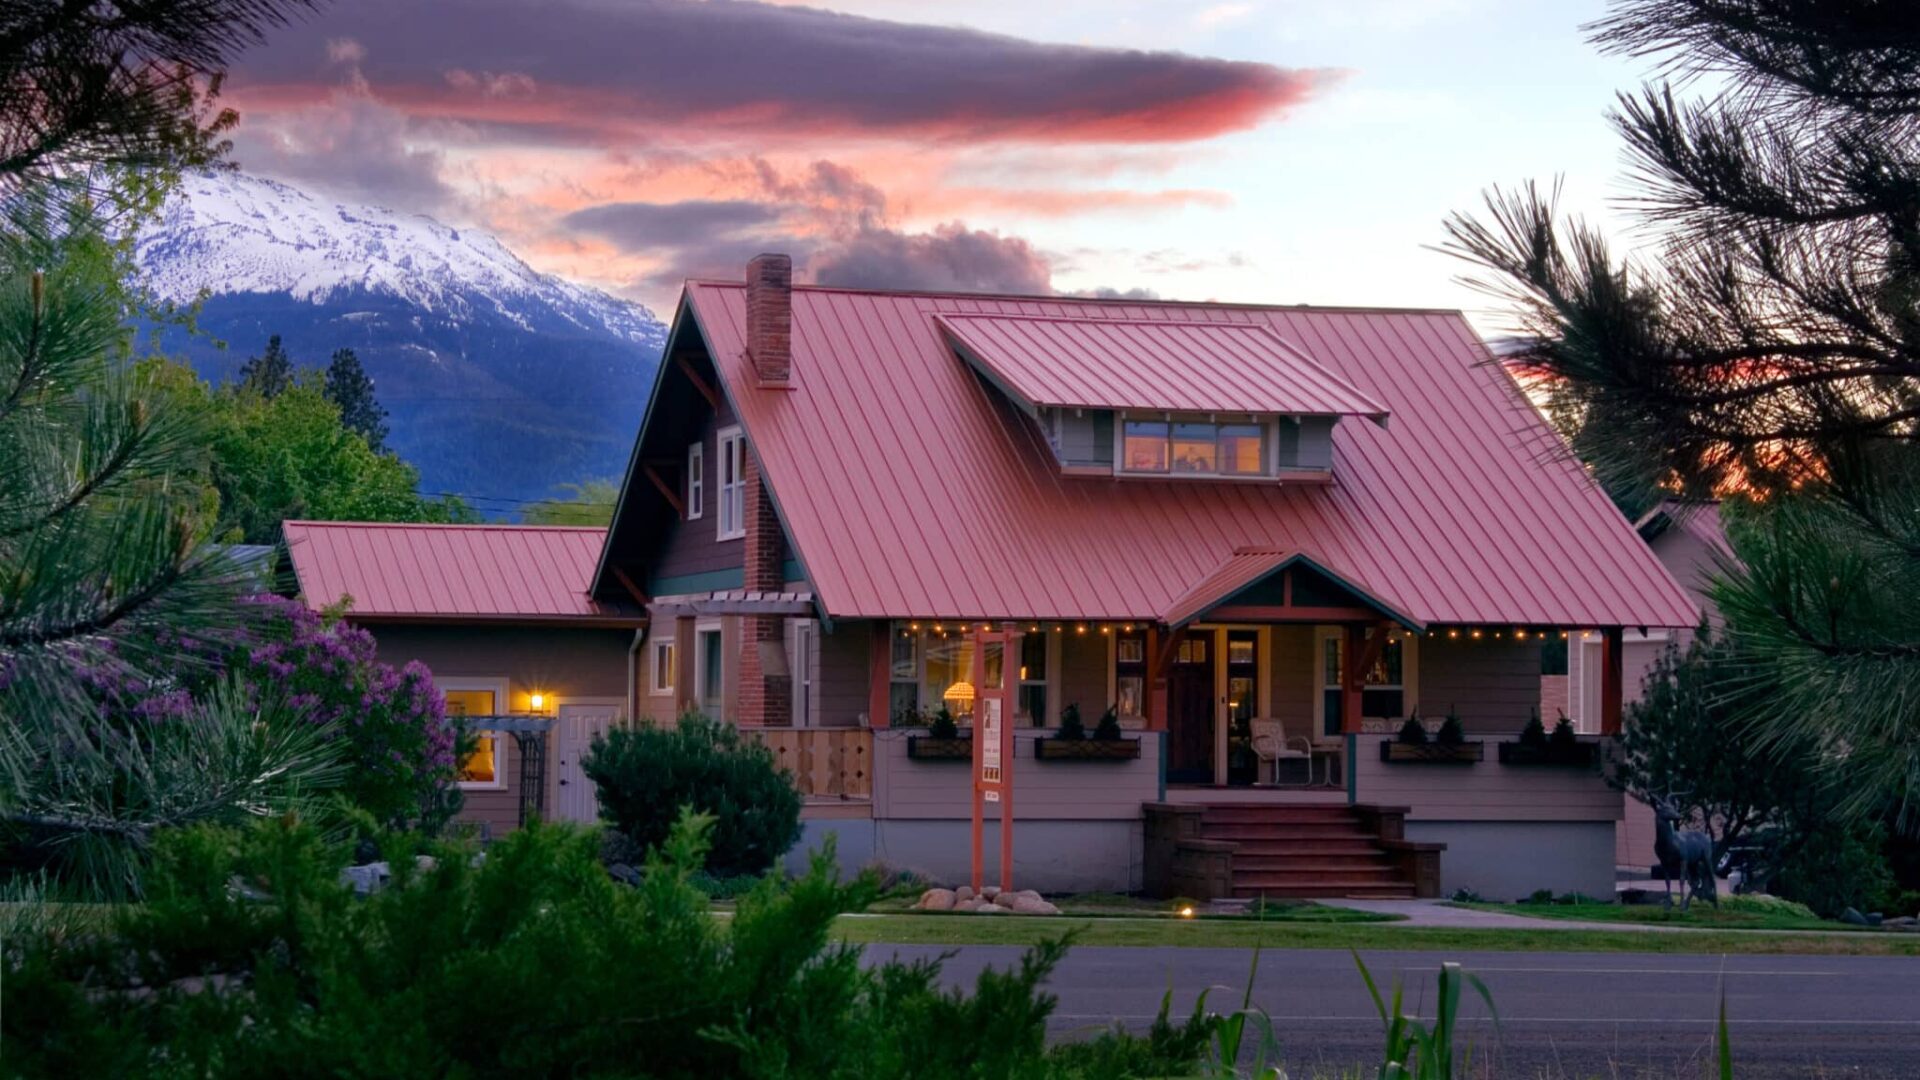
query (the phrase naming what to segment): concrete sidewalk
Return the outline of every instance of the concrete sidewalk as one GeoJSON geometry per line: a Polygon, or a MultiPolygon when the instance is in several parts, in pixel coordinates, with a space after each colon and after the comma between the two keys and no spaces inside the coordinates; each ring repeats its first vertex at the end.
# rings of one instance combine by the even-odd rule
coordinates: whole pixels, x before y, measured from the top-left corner
{"type": "Polygon", "coordinates": [[[1709,929],[1629,923],[1539,918],[1460,907],[1438,899],[1408,900],[1323,899],[1316,902],[1327,906],[1401,917],[1402,921],[1378,924],[1384,926],[1435,927],[1466,929],[1551,929],[1555,928],[1636,932],[1684,932],[1691,929],[1709,929]]]}

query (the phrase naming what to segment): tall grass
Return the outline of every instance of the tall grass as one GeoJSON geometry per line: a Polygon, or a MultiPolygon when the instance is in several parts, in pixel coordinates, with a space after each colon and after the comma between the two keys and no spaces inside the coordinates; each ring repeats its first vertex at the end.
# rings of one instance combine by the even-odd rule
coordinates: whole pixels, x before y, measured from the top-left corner
{"type": "Polygon", "coordinates": [[[1490,992],[1478,977],[1466,972],[1458,962],[1443,962],[1438,978],[1436,1010],[1430,1026],[1404,1011],[1404,987],[1398,978],[1392,988],[1391,1010],[1357,950],[1350,950],[1385,1030],[1383,1061],[1377,1074],[1380,1080],[1453,1080],[1456,1048],[1464,1053],[1463,1069],[1471,1067],[1471,1046],[1457,1047],[1456,1031],[1463,988],[1471,987],[1486,1004],[1498,1031],[1499,1017],[1490,992]]]}

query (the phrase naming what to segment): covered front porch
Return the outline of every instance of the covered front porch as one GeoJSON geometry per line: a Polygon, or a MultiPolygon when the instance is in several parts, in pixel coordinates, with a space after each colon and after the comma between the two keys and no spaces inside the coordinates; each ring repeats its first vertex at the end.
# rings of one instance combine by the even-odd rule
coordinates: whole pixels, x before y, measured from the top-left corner
{"type": "MultiPolygon", "coordinates": [[[[1514,737],[1538,710],[1542,648],[1565,640],[1569,631],[1554,626],[1424,625],[1378,590],[1367,589],[1297,551],[1240,549],[1139,632],[1137,673],[1145,728],[1165,731],[1167,802],[1320,804],[1368,797],[1356,790],[1356,754],[1379,743],[1359,736],[1394,734],[1415,715],[1432,734],[1450,714],[1468,731],[1514,737]]],[[[1617,733],[1621,698],[1620,630],[1601,630],[1601,706],[1592,735],[1617,733]]]]}

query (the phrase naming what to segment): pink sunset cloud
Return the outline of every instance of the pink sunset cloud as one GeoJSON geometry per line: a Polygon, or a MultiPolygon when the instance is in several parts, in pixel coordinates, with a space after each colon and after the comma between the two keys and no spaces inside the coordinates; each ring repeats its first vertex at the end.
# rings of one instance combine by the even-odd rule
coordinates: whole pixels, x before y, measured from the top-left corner
{"type": "Polygon", "coordinates": [[[1132,181],[1170,168],[1194,144],[1281,117],[1336,79],[1337,73],[1160,52],[1042,43],[958,27],[928,26],[739,0],[552,0],[473,0],[437,4],[344,0],[247,57],[228,89],[245,118],[238,141],[243,166],[346,195],[484,224],[542,264],[657,301],[685,274],[734,272],[745,255],[772,246],[795,253],[804,273],[822,281],[1046,292],[1055,257],[996,225],[1115,212],[1146,214],[1232,205],[1222,192],[1132,181]]]}

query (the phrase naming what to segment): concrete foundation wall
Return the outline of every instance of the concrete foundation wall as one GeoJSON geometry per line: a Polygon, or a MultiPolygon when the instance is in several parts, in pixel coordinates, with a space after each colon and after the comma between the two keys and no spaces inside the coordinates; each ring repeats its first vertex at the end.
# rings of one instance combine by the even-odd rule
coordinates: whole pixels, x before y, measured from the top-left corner
{"type": "Polygon", "coordinates": [[[1404,829],[1408,840],[1446,843],[1448,847],[1441,857],[1441,896],[1466,888],[1492,901],[1514,901],[1542,888],[1558,893],[1575,892],[1608,899],[1614,892],[1614,822],[1573,822],[1407,821],[1404,829]]]}
{"type": "MultiPolygon", "coordinates": [[[[1138,890],[1143,887],[1141,821],[1103,820],[1039,820],[1018,822],[1015,835],[1014,886],[1049,893],[1138,890]]],[[[801,843],[786,857],[785,866],[794,873],[805,869],[808,857],[830,833],[837,838],[837,862],[848,875],[875,861],[895,870],[910,870],[934,882],[951,886],[967,883],[970,873],[970,822],[961,820],[878,819],[806,820],[801,843]]],[[[987,821],[984,858],[988,884],[998,884],[999,849],[997,821],[987,821]]]]}

